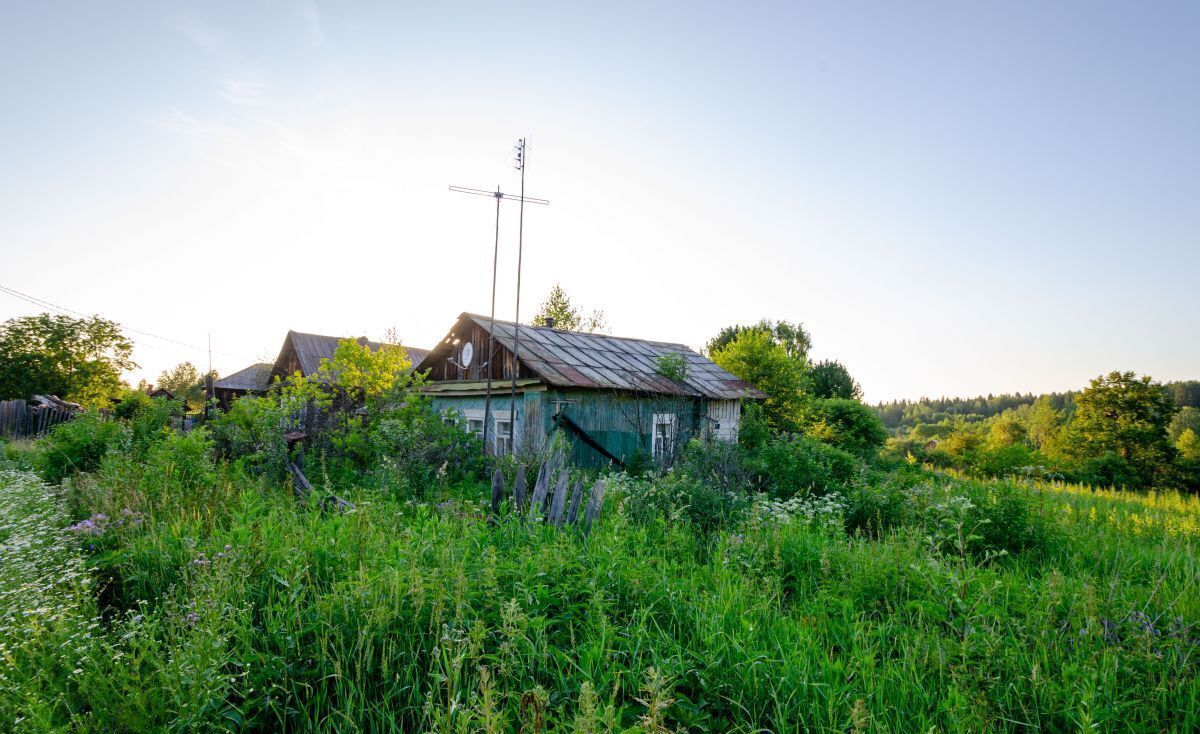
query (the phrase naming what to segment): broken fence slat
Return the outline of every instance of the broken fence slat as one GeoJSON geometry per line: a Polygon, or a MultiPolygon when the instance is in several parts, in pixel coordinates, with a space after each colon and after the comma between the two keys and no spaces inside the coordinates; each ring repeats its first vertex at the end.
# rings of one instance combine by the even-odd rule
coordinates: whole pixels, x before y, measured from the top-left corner
{"type": "Polygon", "coordinates": [[[308,496],[313,490],[312,485],[297,465],[293,462],[289,461],[287,466],[293,478],[295,492],[299,497],[304,498],[308,496]]]}
{"type": "MultiPolygon", "coordinates": [[[[293,478],[294,492],[305,503],[313,493],[313,487],[302,471],[294,462],[288,461],[287,467],[293,478]]],[[[356,509],[355,504],[335,495],[331,495],[320,500],[321,506],[325,508],[332,506],[338,509],[347,511],[356,509]]]]}
{"type": "Polygon", "coordinates": [[[599,514],[603,499],[605,488],[603,480],[598,480],[593,488],[584,513],[584,528],[585,532],[590,531],[592,525],[595,521],[599,514]]]}
{"type": "Polygon", "coordinates": [[[522,512],[525,506],[526,490],[526,470],[524,465],[519,465],[513,487],[514,511],[518,513],[522,512]]]}
{"type": "Polygon", "coordinates": [[[550,523],[554,525],[561,525],[563,510],[565,505],[566,495],[569,489],[569,476],[567,470],[563,469],[560,473],[548,517],[550,523]]]}
{"type": "Polygon", "coordinates": [[[566,524],[576,524],[578,517],[578,512],[584,490],[584,483],[581,477],[576,482],[572,491],[569,506],[565,520],[566,524]]]}
{"type": "Polygon", "coordinates": [[[543,508],[549,488],[549,471],[545,465],[543,465],[543,471],[539,473],[539,477],[532,496],[529,509],[529,514],[532,519],[537,519],[543,512],[543,508]]]}
{"type": "Polygon", "coordinates": [[[491,490],[491,513],[493,518],[498,518],[500,514],[500,506],[503,499],[504,489],[504,478],[501,470],[498,467],[493,474],[491,490]]]}

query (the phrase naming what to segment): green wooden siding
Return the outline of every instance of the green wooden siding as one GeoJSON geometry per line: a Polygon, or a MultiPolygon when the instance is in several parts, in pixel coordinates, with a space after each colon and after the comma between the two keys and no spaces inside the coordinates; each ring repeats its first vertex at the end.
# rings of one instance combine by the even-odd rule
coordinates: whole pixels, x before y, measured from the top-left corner
{"type": "MultiPolygon", "coordinates": [[[[519,450],[529,444],[538,449],[549,435],[560,429],[555,416],[564,415],[623,463],[641,454],[650,455],[652,451],[652,432],[656,413],[674,415],[675,445],[680,447],[701,430],[706,409],[705,400],[667,396],[636,396],[620,392],[597,390],[550,390],[519,393],[517,400],[517,441],[519,450]]],[[[611,461],[570,431],[564,431],[572,447],[571,463],[583,467],[604,467],[611,461]]],[[[485,398],[477,395],[461,396],[439,394],[433,396],[433,405],[438,411],[456,410],[461,413],[484,410],[485,398]]],[[[505,392],[492,397],[490,413],[506,418],[509,412],[510,396],[505,392]]]]}

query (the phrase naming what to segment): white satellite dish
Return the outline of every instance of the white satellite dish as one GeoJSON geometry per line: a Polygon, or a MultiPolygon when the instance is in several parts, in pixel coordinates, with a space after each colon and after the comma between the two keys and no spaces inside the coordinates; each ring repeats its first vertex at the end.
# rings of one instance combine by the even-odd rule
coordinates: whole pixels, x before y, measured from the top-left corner
{"type": "Polygon", "coordinates": [[[461,359],[462,367],[466,368],[470,367],[473,356],[473,347],[472,343],[468,342],[463,345],[461,351],[461,359]]]}

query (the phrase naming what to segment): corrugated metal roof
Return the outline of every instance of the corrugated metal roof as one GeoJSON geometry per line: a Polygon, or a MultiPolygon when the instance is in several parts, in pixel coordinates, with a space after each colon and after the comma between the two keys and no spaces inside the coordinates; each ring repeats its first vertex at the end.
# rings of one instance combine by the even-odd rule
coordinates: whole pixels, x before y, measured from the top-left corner
{"type": "MultiPolygon", "coordinates": [[[[307,375],[315,374],[324,359],[332,359],[339,343],[347,337],[342,337],[312,334],[293,331],[289,331],[288,335],[291,340],[301,366],[302,374],[307,375]]],[[[414,369],[429,354],[429,350],[405,346],[414,369]]],[[[381,348],[382,344],[359,337],[358,342],[369,346],[373,352],[381,348]]]]}
{"type": "MultiPolygon", "coordinates": [[[[561,387],[605,388],[679,395],[700,396],[717,399],[762,398],[762,393],[685,345],[537,327],[521,324],[520,329],[520,361],[550,385],[561,387]],[[680,354],[688,363],[687,379],[680,385],[656,372],[657,359],[669,354],[680,354]]],[[[493,337],[507,349],[513,352],[515,345],[513,322],[496,320],[493,337]]],[[[465,312],[459,319],[470,319],[486,332],[490,325],[490,318],[465,312]]]]}
{"type": "Polygon", "coordinates": [[[268,388],[273,367],[272,363],[257,363],[218,380],[213,383],[215,388],[254,391],[264,391],[268,388]]]}

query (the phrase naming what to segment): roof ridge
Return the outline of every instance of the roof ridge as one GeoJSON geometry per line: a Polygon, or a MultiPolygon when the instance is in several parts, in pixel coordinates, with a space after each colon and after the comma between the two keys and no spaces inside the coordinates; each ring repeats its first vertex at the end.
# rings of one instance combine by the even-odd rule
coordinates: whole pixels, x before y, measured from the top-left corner
{"type": "MultiPolygon", "coordinates": [[[[595,338],[609,338],[624,341],[633,341],[677,347],[681,347],[689,351],[699,354],[694,348],[682,343],[648,339],[639,337],[616,336],[602,333],[578,331],[516,322],[500,318],[494,319],[496,324],[517,325],[526,329],[535,329],[549,331],[553,333],[566,334],[595,338]]],[[[488,321],[493,319],[489,316],[468,312],[464,312],[462,316],[488,321]]]]}

